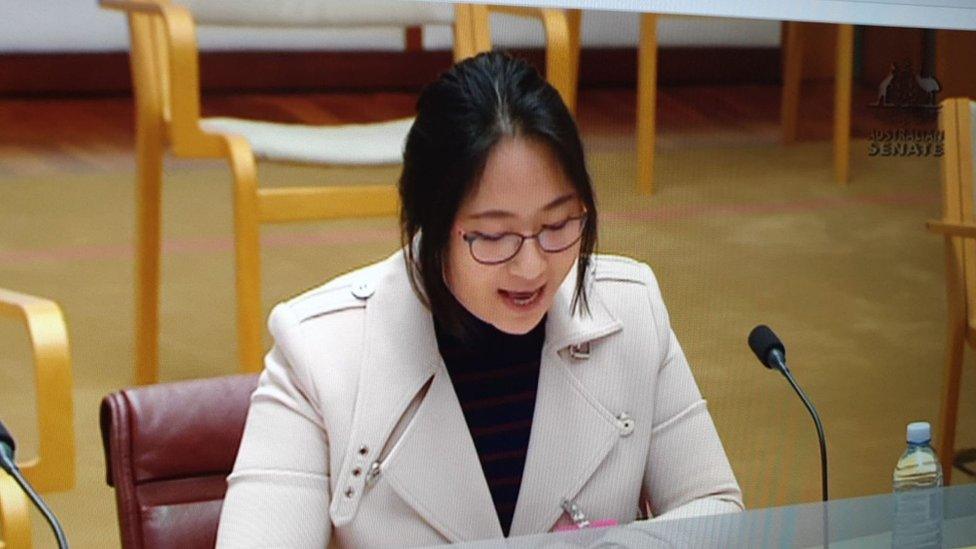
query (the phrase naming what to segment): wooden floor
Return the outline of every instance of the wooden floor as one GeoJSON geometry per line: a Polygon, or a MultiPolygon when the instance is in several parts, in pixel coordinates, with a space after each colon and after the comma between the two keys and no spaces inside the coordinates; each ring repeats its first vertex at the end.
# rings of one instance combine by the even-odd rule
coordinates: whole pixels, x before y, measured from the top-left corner
{"type": "MultiPolygon", "coordinates": [[[[132,165],[134,115],[130,97],[51,98],[31,99],[0,97],[0,177],[33,176],[55,172],[112,169],[132,165]]],[[[766,85],[741,85],[733,86],[686,86],[662,88],[658,95],[659,147],[677,146],[696,135],[707,135],[711,139],[720,138],[775,141],[779,139],[779,87],[766,85]]],[[[287,122],[321,124],[379,120],[412,115],[416,93],[375,93],[311,94],[250,94],[207,96],[204,100],[205,116],[234,116],[287,122]]],[[[635,94],[633,89],[593,89],[580,92],[579,124],[591,148],[622,146],[621,138],[631,143],[635,126],[635,94]]],[[[833,94],[831,83],[811,82],[803,87],[799,133],[801,139],[829,139],[832,131],[833,94]]],[[[853,102],[852,134],[865,137],[874,129],[891,126],[890,114],[867,106],[874,98],[871,89],[857,89],[853,102]]],[[[934,117],[927,124],[935,129],[934,117]]]]}

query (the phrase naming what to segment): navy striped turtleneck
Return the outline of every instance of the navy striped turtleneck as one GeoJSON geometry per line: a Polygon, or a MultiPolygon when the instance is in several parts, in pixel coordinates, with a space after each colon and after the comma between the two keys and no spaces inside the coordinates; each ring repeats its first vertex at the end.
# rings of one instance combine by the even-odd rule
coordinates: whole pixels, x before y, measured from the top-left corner
{"type": "Polygon", "coordinates": [[[522,478],[535,404],[542,347],[545,339],[545,316],[531,332],[521,335],[513,335],[501,331],[464,310],[475,330],[470,340],[461,340],[448,333],[435,318],[435,328],[439,350],[444,360],[470,431],[505,535],[509,533],[522,478]]]}

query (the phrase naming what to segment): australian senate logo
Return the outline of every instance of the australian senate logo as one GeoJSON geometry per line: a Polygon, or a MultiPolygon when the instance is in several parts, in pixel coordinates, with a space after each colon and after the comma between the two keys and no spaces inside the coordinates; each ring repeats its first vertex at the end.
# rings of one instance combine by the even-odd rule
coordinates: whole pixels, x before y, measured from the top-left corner
{"type": "Polygon", "coordinates": [[[896,156],[907,157],[911,156],[926,157],[941,157],[944,153],[944,132],[940,130],[876,130],[871,132],[869,146],[869,156],[896,156]]]}
{"type": "Polygon", "coordinates": [[[941,85],[934,76],[925,76],[913,70],[911,63],[906,61],[902,63],[891,63],[889,73],[879,85],[877,99],[870,106],[892,114],[885,116],[892,120],[900,120],[901,129],[879,129],[871,132],[868,150],[869,156],[896,157],[941,157],[944,153],[944,132],[937,129],[931,129],[935,124],[935,115],[939,109],[937,94],[941,89],[941,85]]]}

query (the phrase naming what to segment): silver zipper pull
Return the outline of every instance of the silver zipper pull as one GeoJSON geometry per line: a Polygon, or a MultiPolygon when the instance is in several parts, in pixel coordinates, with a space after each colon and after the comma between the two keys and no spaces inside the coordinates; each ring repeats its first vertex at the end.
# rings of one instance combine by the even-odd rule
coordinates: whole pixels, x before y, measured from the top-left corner
{"type": "Polygon", "coordinates": [[[379,476],[381,472],[381,465],[379,461],[374,461],[370,466],[366,474],[364,479],[366,486],[371,486],[379,476]]]}
{"type": "Polygon", "coordinates": [[[570,516],[577,528],[581,529],[589,527],[590,523],[577,504],[565,498],[560,505],[566,513],[570,516]]]}

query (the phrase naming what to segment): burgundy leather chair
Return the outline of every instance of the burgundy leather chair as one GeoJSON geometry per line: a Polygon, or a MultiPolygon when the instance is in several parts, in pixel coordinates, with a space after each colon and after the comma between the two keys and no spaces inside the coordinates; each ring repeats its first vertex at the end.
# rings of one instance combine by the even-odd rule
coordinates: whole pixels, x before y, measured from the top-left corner
{"type": "Polygon", "coordinates": [[[122,546],[128,549],[214,547],[219,516],[226,487],[226,477],[231,472],[242,435],[251,394],[257,386],[257,375],[214,378],[130,388],[106,396],[101,403],[100,422],[105,454],[108,484],[115,487],[122,546]]]}

